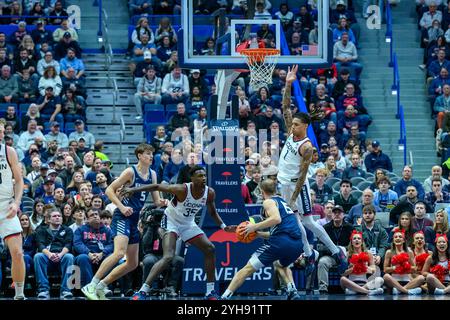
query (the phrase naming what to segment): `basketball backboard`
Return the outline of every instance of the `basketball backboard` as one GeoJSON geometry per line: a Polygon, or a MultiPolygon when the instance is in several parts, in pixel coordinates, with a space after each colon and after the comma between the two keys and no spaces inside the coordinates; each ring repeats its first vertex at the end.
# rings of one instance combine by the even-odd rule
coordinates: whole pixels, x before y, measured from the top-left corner
{"type": "Polygon", "coordinates": [[[198,1],[192,0],[182,0],[182,11],[181,28],[178,34],[179,61],[181,66],[187,68],[214,69],[247,69],[246,59],[238,52],[241,45],[256,35],[259,42],[263,42],[265,47],[280,49],[280,56],[278,60],[278,66],[283,66],[299,64],[304,68],[319,68],[331,65],[332,59],[332,36],[328,26],[329,0],[318,0],[315,12],[311,19],[305,19],[300,12],[301,4],[306,1],[290,1],[289,11],[293,13],[291,21],[287,23],[288,19],[282,19],[276,14],[280,9],[280,4],[287,2],[272,0],[272,9],[261,9],[259,2],[265,2],[261,0],[242,0],[241,2],[247,4],[255,4],[255,10],[247,10],[247,14],[229,6],[225,9],[217,10],[213,13],[208,13],[202,8],[197,5],[198,1]],[[309,26],[304,22],[309,20],[309,26]]]}

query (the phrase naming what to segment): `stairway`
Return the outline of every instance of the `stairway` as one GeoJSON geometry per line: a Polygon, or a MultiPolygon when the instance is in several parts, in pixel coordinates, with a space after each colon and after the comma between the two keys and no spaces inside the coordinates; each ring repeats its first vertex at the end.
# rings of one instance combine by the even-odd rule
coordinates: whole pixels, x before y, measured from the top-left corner
{"type": "Polygon", "coordinates": [[[114,165],[112,170],[114,174],[119,175],[127,165],[128,161],[134,164],[135,160],[134,150],[137,145],[145,140],[142,121],[135,121],[136,112],[134,105],[133,96],[136,90],[131,77],[128,67],[129,60],[127,60],[124,54],[116,52],[125,52],[128,44],[128,24],[129,18],[126,0],[102,0],[103,8],[107,13],[108,38],[114,53],[108,72],[105,62],[105,55],[101,49],[102,45],[97,40],[99,9],[95,0],[71,0],[70,4],[77,5],[82,8],[81,17],[81,28],[78,32],[81,46],[85,52],[82,57],[86,70],[86,84],[88,97],[87,101],[87,128],[97,139],[105,142],[105,148],[104,153],[110,158],[114,165]],[[120,140],[120,122],[122,116],[125,126],[125,135],[121,145],[120,140]],[[114,80],[117,85],[118,93],[114,96],[114,80]],[[114,98],[116,107],[114,113],[114,98]]]}
{"type": "MultiPolygon", "coordinates": [[[[422,60],[423,49],[420,48],[417,40],[419,36],[412,6],[405,2],[401,2],[399,6],[393,9],[393,28],[394,46],[399,61],[401,88],[401,102],[404,108],[407,134],[407,148],[408,152],[407,163],[412,163],[409,154],[411,150],[414,167],[414,178],[422,182],[430,175],[431,166],[437,163],[436,152],[434,146],[434,120],[430,119],[429,104],[426,99],[426,90],[424,84],[424,74],[418,67],[422,60]]],[[[400,133],[399,120],[395,118],[396,112],[396,97],[392,95],[391,88],[393,81],[392,68],[388,68],[389,56],[389,44],[385,42],[386,27],[384,24],[380,30],[366,28],[364,21],[361,21],[361,49],[359,53],[360,60],[363,64],[364,68],[361,78],[364,103],[374,120],[368,131],[368,138],[379,140],[383,151],[392,159],[394,173],[400,176],[404,163],[403,152],[400,148],[398,142],[400,133]]]]}
{"type": "Polygon", "coordinates": [[[131,163],[135,162],[134,148],[140,143],[145,141],[145,136],[143,131],[142,120],[135,120],[136,113],[133,98],[134,94],[136,90],[133,84],[128,68],[129,59],[128,61],[123,54],[114,54],[112,66],[109,72],[111,80],[108,80],[107,73],[104,62],[104,54],[85,54],[83,57],[86,67],[88,95],[87,104],[87,123],[89,131],[93,133],[97,140],[103,140],[105,143],[105,149],[104,153],[107,154],[114,164],[113,171],[117,176],[127,165],[128,159],[131,163]],[[125,126],[125,133],[122,145],[120,143],[120,120],[122,116],[125,126]],[[113,80],[117,82],[118,92],[116,100],[116,109],[114,115],[114,107],[113,80]]]}
{"type": "MultiPolygon", "coordinates": [[[[105,9],[107,13],[107,21],[109,40],[110,43],[114,49],[126,49],[128,44],[128,28],[129,16],[126,0],[102,0],[103,9],[105,9]]],[[[101,46],[97,40],[97,35],[99,28],[99,8],[97,5],[95,0],[70,0],[70,4],[77,5],[81,8],[81,29],[77,31],[79,32],[80,44],[83,49],[99,49],[101,46]]]]}

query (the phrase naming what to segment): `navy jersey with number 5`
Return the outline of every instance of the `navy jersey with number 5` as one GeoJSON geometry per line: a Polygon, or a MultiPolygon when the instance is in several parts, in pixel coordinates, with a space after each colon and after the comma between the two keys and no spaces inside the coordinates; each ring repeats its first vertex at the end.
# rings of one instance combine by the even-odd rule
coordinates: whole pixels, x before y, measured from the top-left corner
{"type": "Polygon", "coordinates": [[[277,207],[281,218],[281,222],[270,229],[270,238],[280,237],[288,235],[294,239],[301,239],[301,232],[294,212],[282,198],[278,196],[271,197],[271,199],[276,202],[277,207]]]}
{"type": "MultiPolygon", "coordinates": [[[[148,191],[139,192],[133,193],[130,197],[122,199],[122,205],[133,208],[133,214],[129,217],[132,219],[138,221],[140,212],[144,206],[149,193],[148,191]]],[[[127,187],[132,188],[139,187],[143,185],[148,185],[152,183],[152,178],[151,169],[149,169],[148,178],[144,179],[140,176],[136,166],[131,166],[134,174],[134,178],[132,183],[127,187]]]]}

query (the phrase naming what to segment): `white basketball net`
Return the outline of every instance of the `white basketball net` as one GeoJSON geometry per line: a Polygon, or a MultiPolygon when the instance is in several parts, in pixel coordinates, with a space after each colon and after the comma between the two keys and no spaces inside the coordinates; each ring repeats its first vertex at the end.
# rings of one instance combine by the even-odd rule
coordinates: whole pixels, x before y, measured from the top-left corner
{"type": "Polygon", "coordinates": [[[250,70],[250,86],[256,91],[262,87],[266,87],[272,83],[272,75],[279,57],[279,52],[274,54],[267,54],[267,52],[256,52],[258,53],[247,54],[243,53],[247,59],[247,63],[250,70]]]}

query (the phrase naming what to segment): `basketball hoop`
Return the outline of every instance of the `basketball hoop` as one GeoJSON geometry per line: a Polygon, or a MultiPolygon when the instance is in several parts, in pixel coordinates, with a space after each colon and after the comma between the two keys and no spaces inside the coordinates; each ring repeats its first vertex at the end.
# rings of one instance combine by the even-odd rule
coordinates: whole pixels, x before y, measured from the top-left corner
{"type": "Polygon", "coordinates": [[[246,56],[248,65],[250,70],[250,86],[256,91],[265,86],[272,83],[272,75],[279,57],[280,55],[280,50],[276,49],[266,48],[251,48],[249,49],[243,49],[239,51],[241,55],[246,56]]]}

